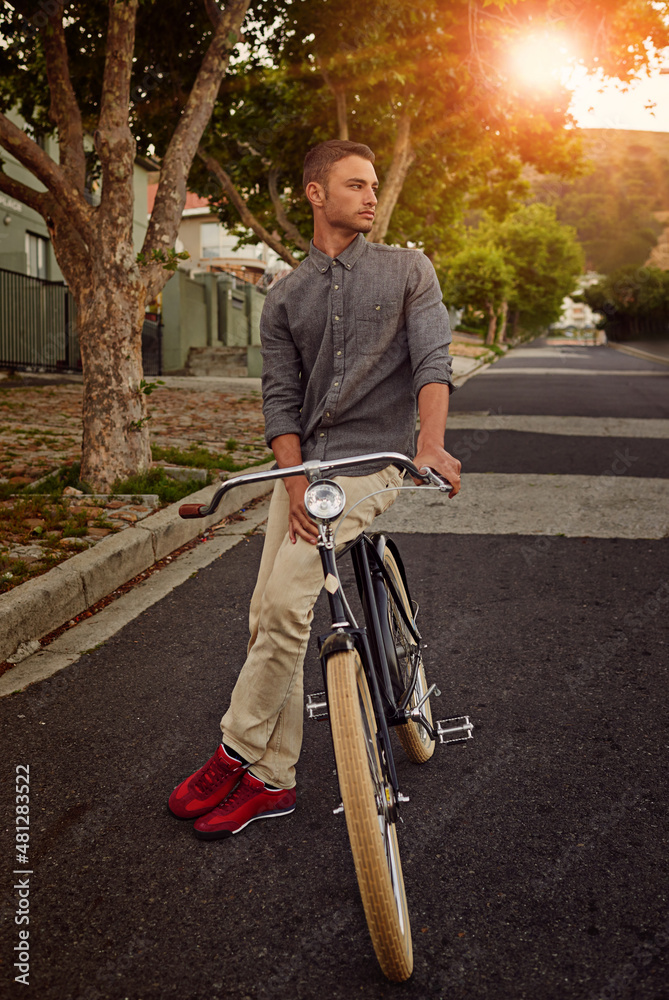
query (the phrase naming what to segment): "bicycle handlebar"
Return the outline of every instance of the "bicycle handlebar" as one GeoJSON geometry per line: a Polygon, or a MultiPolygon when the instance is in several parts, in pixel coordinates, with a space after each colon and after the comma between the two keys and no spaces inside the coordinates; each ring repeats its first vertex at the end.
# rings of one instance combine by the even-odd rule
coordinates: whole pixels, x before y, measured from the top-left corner
{"type": "Polygon", "coordinates": [[[443,492],[448,492],[453,488],[441,475],[426,467],[419,469],[404,455],[397,453],[375,453],[366,455],[326,461],[310,460],[301,465],[281,469],[277,468],[246,474],[227,481],[217,491],[209,504],[182,504],[179,509],[179,516],[185,519],[206,517],[215,512],[226,492],[234,488],[254,482],[259,482],[305,475],[312,481],[319,479],[332,470],[363,465],[385,463],[385,465],[394,464],[403,468],[413,477],[422,479],[437,487],[443,492]]]}

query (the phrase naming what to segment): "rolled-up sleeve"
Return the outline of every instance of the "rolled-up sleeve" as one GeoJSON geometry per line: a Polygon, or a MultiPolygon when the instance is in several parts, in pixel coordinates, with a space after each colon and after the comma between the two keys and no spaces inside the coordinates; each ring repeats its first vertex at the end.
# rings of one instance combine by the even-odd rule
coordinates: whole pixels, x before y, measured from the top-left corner
{"type": "Polygon", "coordinates": [[[302,364],[300,354],[289,330],[285,309],[278,287],[266,296],[260,322],[261,352],[263,363],[262,381],[263,411],[265,422],[265,438],[269,447],[273,438],[283,434],[292,433],[301,435],[301,412],[304,396],[304,386],[301,376],[302,364]]]}
{"type": "Polygon", "coordinates": [[[413,377],[413,386],[416,397],[424,386],[431,383],[448,384],[451,392],[455,390],[452,380],[452,360],[447,346],[452,342],[448,312],[443,302],[437,275],[431,262],[424,254],[415,253],[415,261],[408,280],[405,304],[405,319],[408,345],[413,377]]]}

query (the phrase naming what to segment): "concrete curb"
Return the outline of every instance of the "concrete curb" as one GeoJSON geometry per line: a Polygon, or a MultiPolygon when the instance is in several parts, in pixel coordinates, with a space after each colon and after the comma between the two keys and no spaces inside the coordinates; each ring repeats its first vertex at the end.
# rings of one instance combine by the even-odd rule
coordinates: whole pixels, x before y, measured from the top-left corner
{"type": "Polygon", "coordinates": [[[633,357],[652,362],[665,365],[669,365],[669,357],[664,357],[658,354],[632,347],[626,344],[621,344],[609,341],[606,346],[627,354],[633,357]]]}
{"type": "MultiPolygon", "coordinates": [[[[76,555],[48,572],[0,596],[0,662],[13,654],[20,645],[42,637],[82,612],[155,563],[254,499],[266,495],[275,485],[271,482],[242,486],[226,495],[216,513],[205,519],[182,520],[177,512],[181,502],[208,503],[220,484],[213,484],[149,517],[130,528],[104,539],[92,548],[76,555]]],[[[260,471],[272,467],[271,461],[245,472],[260,471]]]]}
{"type": "Polygon", "coordinates": [[[74,627],[69,629],[47,646],[38,649],[0,677],[0,699],[24,689],[29,685],[52,676],[104,643],[139,615],[207,566],[244,540],[249,531],[257,530],[268,514],[269,502],[267,498],[243,515],[243,520],[229,523],[209,537],[206,544],[200,544],[183,553],[161,569],[159,573],[150,576],[119,597],[90,618],[84,619],[74,627]]]}

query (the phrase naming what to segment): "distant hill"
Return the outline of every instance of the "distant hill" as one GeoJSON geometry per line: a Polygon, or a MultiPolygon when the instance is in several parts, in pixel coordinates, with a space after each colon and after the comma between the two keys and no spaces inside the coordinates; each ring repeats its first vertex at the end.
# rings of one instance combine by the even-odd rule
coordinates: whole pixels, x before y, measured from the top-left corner
{"type": "Polygon", "coordinates": [[[587,172],[572,181],[566,182],[555,176],[532,176],[531,181],[534,198],[555,205],[558,219],[575,227],[585,251],[587,269],[607,274],[624,266],[638,267],[650,262],[669,270],[669,233],[665,233],[669,209],[669,133],[600,129],[582,129],[585,160],[590,164],[587,172]]]}

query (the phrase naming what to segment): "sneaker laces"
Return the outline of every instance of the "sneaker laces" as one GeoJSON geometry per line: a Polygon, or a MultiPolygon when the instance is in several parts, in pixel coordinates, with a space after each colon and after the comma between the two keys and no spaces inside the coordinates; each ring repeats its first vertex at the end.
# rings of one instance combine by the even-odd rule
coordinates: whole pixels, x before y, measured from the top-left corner
{"type": "Polygon", "coordinates": [[[199,793],[211,792],[218,785],[230,775],[231,770],[226,767],[215,757],[205,767],[204,771],[200,776],[193,784],[194,789],[199,793]]]}
{"type": "Polygon", "coordinates": [[[216,809],[227,808],[232,805],[237,805],[256,795],[265,788],[257,789],[243,779],[240,783],[226,798],[216,809]]]}

